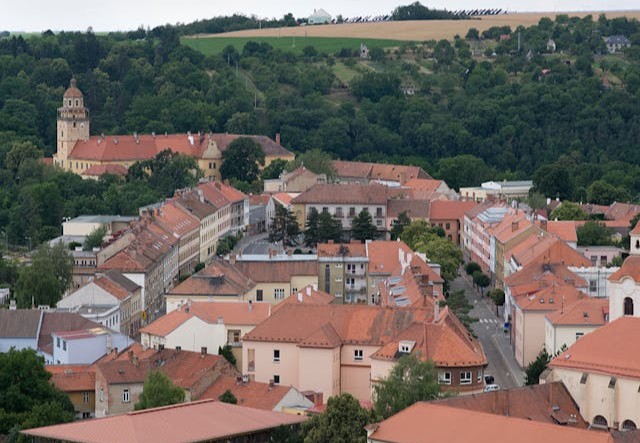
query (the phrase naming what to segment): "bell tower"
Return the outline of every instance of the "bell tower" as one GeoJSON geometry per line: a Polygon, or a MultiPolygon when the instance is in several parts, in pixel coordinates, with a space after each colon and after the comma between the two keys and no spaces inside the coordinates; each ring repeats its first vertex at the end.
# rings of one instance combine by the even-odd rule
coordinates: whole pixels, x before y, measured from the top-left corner
{"type": "Polygon", "coordinates": [[[58,108],[57,113],[57,148],[53,163],[66,170],[70,170],[71,166],[68,160],[68,157],[78,140],[88,140],[90,135],[89,126],[89,111],[84,106],[83,93],[77,88],[75,78],[71,78],[69,87],[64,94],[62,107],[58,108]]]}

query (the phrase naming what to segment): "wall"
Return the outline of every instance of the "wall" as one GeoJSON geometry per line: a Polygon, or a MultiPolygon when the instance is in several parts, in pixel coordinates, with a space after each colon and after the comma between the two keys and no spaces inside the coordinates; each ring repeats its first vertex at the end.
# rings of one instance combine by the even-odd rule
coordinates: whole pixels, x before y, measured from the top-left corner
{"type": "Polygon", "coordinates": [[[540,351],[545,347],[546,339],[545,315],[552,311],[526,311],[522,316],[522,311],[518,309],[516,324],[516,337],[520,337],[518,341],[520,345],[519,352],[516,352],[516,360],[520,366],[525,367],[532,361],[535,360],[540,351]]]}
{"type": "Polygon", "coordinates": [[[26,349],[30,349],[37,350],[37,338],[4,338],[0,338],[0,353],[8,352],[12,347],[18,350],[26,349]]]}
{"type": "Polygon", "coordinates": [[[302,391],[307,390],[311,390],[323,393],[323,402],[326,403],[329,397],[340,394],[341,390],[340,381],[340,346],[331,349],[319,348],[299,348],[299,382],[296,388],[302,391]]]}
{"type": "Polygon", "coordinates": [[[351,394],[359,400],[371,400],[371,360],[370,356],[380,348],[376,346],[364,346],[344,345],[341,350],[341,392],[351,394]],[[355,360],[354,355],[355,350],[363,350],[363,360],[359,361],[355,360]]]}
{"type": "Polygon", "coordinates": [[[582,333],[585,335],[596,330],[599,326],[579,325],[561,325],[555,326],[545,317],[545,347],[550,355],[554,355],[561,350],[564,344],[568,348],[577,341],[576,336],[577,333],[582,333]]]}
{"type": "Polygon", "coordinates": [[[611,287],[609,303],[609,321],[611,322],[624,315],[624,299],[628,297],[633,300],[634,308],[634,317],[640,317],[640,284],[635,283],[633,279],[629,277],[625,277],[619,282],[610,282],[611,287]]]}
{"type": "Polygon", "coordinates": [[[85,413],[89,414],[92,419],[95,415],[95,393],[94,389],[89,391],[85,391],[88,393],[88,402],[84,401],[84,391],[71,392],[67,392],[68,395],[74,407],[76,414],[76,419],[82,419],[85,413]]]}
{"type": "Polygon", "coordinates": [[[219,347],[225,345],[227,340],[226,333],[226,329],[224,324],[209,324],[197,317],[192,317],[176,329],[166,336],[165,347],[171,349],[175,349],[178,345],[184,350],[196,352],[200,352],[202,347],[207,347],[208,354],[217,354],[219,347]]]}
{"type": "MultiPolygon", "coordinates": [[[[259,382],[268,383],[276,374],[280,376],[280,385],[293,386],[302,391],[307,388],[300,388],[299,379],[299,349],[295,343],[285,343],[249,341],[244,340],[242,345],[243,349],[242,373],[253,375],[253,379],[259,382]],[[255,355],[255,371],[249,371],[248,366],[249,362],[248,357],[248,349],[254,349],[255,355]],[[280,362],[273,362],[273,352],[274,348],[280,350],[280,362]]],[[[326,367],[322,370],[326,371],[326,367]]]]}

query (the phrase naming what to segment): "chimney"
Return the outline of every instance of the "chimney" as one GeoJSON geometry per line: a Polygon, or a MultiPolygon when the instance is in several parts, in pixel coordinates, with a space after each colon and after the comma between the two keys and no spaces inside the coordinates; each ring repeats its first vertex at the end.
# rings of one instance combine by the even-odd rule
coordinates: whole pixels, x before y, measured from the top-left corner
{"type": "Polygon", "coordinates": [[[515,221],[513,222],[512,223],[512,232],[514,232],[518,230],[519,226],[519,221],[515,221]]]}
{"type": "Polygon", "coordinates": [[[237,377],[236,375],[236,385],[238,385],[242,384],[243,378],[243,376],[242,375],[238,375],[237,377]]]}
{"type": "Polygon", "coordinates": [[[132,358],[132,362],[135,367],[138,367],[139,365],[139,361],[137,356],[135,355],[133,355],[132,358]]]}
{"type": "Polygon", "coordinates": [[[281,142],[281,137],[280,133],[276,133],[275,136],[275,142],[278,144],[282,143],[281,142]]]}
{"type": "Polygon", "coordinates": [[[399,181],[400,185],[404,185],[407,181],[407,179],[406,172],[400,172],[399,177],[399,181]]]}
{"type": "Polygon", "coordinates": [[[217,320],[217,324],[221,325],[224,324],[224,321],[222,316],[218,316],[217,320]]]}
{"type": "Polygon", "coordinates": [[[159,344],[158,347],[159,351],[163,351],[165,349],[165,345],[163,344],[159,344]]]}
{"type": "Polygon", "coordinates": [[[548,231],[548,221],[546,220],[541,220],[540,222],[540,226],[542,230],[547,231],[548,231]]]}
{"type": "Polygon", "coordinates": [[[231,264],[235,264],[236,262],[236,254],[230,254],[229,261],[231,264]]]}
{"type": "Polygon", "coordinates": [[[248,303],[248,307],[249,311],[252,311],[252,300],[249,300],[248,303]]]}
{"type": "Polygon", "coordinates": [[[207,354],[207,347],[201,347],[201,357],[204,358],[207,354]]]}
{"type": "Polygon", "coordinates": [[[270,379],[269,382],[268,389],[271,391],[275,386],[274,380],[272,379],[270,379]]]}

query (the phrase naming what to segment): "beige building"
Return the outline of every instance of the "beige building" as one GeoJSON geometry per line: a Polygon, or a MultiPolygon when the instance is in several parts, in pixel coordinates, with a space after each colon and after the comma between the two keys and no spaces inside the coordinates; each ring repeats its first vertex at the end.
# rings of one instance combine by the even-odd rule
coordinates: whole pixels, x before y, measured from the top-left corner
{"type": "Polygon", "coordinates": [[[218,208],[205,200],[202,190],[198,189],[178,190],[174,200],[175,205],[193,215],[200,221],[199,240],[199,263],[206,263],[210,261],[215,254],[217,241],[218,239],[215,231],[218,208]]]}
{"type": "Polygon", "coordinates": [[[640,317],[640,255],[632,255],[626,258],[621,268],[610,276],[609,280],[611,292],[609,300],[609,304],[610,320],[613,321],[621,317],[626,316],[640,317]]]}
{"type": "Polygon", "coordinates": [[[354,241],[347,244],[337,244],[332,242],[324,244],[318,244],[317,251],[317,264],[318,286],[321,290],[331,294],[340,302],[349,304],[354,303],[368,304],[368,288],[367,281],[369,261],[366,251],[366,245],[360,242],[354,241]]]}
{"type": "Polygon", "coordinates": [[[104,168],[105,173],[109,167],[113,171],[115,166],[129,167],[136,162],[151,159],[164,150],[169,150],[195,158],[199,167],[208,179],[220,179],[220,167],[222,163],[222,154],[228,147],[231,142],[241,137],[248,137],[259,143],[265,154],[265,166],[269,165],[274,159],[293,160],[295,155],[285,149],[277,142],[265,136],[202,133],[172,134],[129,135],[97,136],[90,136],[89,110],[84,107],[83,95],[73,78],[63,98],[63,106],[57,110],[57,149],[53,158],[54,164],[65,170],[79,174],[85,177],[92,177],[96,174],[87,174],[88,171],[104,168]]]}
{"type": "Polygon", "coordinates": [[[327,178],[325,174],[316,174],[302,166],[290,172],[282,172],[279,178],[270,180],[264,180],[264,193],[271,193],[290,192],[299,193],[304,192],[316,184],[325,183],[327,182],[327,178]]]}
{"type": "Polygon", "coordinates": [[[640,408],[638,404],[638,387],[640,383],[640,342],[636,338],[640,336],[640,318],[630,317],[622,317],[583,337],[567,350],[551,361],[548,372],[541,381],[562,381],[565,385],[578,405],[583,416],[594,428],[624,430],[636,430],[640,422],[640,408]]]}

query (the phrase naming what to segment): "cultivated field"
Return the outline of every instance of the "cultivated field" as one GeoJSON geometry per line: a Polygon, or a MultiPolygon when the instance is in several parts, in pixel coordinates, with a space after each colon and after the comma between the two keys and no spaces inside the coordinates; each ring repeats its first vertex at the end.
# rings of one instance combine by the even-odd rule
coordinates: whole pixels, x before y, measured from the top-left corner
{"type": "MultiPolygon", "coordinates": [[[[482,31],[494,26],[504,26],[509,25],[513,29],[521,25],[526,27],[537,24],[541,17],[553,18],[562,12],[549,12],[547,13],[523,13],[504,15],[478,17],[477,19],[463,20],[406,21],[400,22],[366,23],[313,26],[302,27],[246,30],[205,36],[218,38],[241,37],[308,37],[335,37],[358,39],[386,39],[412,41],[422,41],[434,39],[452,39],[456,34],[464,37],[470,27],[482,31]]],[[[608,18],[624,16],[640,19],[640,11],[626,11],[622,12],[606,12],[608,18]]],[[[600,12],[587,13],[583,12],[577,13],[572,12],[567,14],[581,17],[591,13],[596,21],[600,12]]],[[[195,39],[205,37],[201,35],[190,37],[195,39]]]]}

